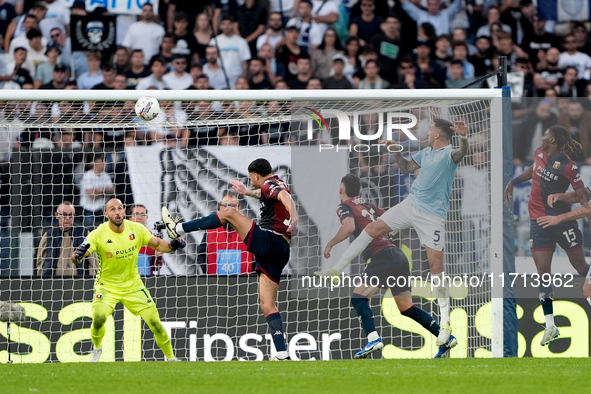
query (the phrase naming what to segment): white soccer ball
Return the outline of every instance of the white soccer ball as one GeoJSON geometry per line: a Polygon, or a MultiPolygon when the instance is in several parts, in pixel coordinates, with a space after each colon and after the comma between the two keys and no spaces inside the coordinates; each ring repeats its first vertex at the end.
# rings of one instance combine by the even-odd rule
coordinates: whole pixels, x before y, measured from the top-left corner
{"type": "Polygon", "coordinates": [[[141,119],[145,121],[151,121],[159,115],[160,111],[160,106],[158,101],[152,97],[146,96],[138,99],[135,106],[135,111],[137,116],[141,119]]]}

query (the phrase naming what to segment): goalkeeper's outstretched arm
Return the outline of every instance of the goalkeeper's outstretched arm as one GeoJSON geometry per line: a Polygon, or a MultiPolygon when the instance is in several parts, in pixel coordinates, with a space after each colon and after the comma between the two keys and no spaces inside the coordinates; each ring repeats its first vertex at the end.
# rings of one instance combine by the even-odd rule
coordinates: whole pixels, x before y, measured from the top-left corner
{"type": "Polygon", "coordinates": [[[169,253],[178,249],[182,249],[186,246],[186,242],[181,238],[174,239],[170,242],[167,242],[157,237],[152,237],[148,245],[151,248],[157,251],[164,253],[169,253]]]}

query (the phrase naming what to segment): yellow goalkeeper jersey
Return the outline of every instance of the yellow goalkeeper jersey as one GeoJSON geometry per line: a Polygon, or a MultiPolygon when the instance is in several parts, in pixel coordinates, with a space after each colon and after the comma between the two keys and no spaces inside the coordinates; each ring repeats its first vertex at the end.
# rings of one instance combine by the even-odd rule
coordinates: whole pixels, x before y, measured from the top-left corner
{"type": "Polygon", "coordinates": [[[99,269],[96,277],[95,286],[100,285],[111,291],[124,294],[140,290],[144,285],[138,272],[137,262],[139,252],[142,246],[147,245],[153,236],[144,225],[124,219],[124,232],[116,233],[109,227],[109,223],[105,222],[89,233],[84,243],[90,244],[89,253],[96,252],[99,263],[99,269]]]}

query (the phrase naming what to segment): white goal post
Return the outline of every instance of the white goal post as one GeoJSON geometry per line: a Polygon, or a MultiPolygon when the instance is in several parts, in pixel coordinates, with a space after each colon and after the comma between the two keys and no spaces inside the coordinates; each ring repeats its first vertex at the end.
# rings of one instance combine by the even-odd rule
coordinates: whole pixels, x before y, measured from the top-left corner
{"type": "MultiPolygon", "coordinates": [[[[335,214],[339,179],[348,171],[361,175],[363,194],[385,209],[398,202],[409,189],[413,177],[399,175],[391,155],[358,138],[352,129],[350,141],[338,140],[335,110],[342,111],[351,119],[350,125],[374,134],[391,127],[389,112],[402,123],[400,114],[412,114],[418,125],[411,130],[418,137],[417,143],[401,135],[403,154],[413,154],[426,145],[424,128],[436,117],[467,120],[469,143],[479,146],[466,157],[455,178],[447,228],[445,272],[455,277],[476,276],[482,280],[477,290],[462,282],[463,290],[452,293],[452,320],[456,319],[460,336],[466,336],[451,357],[503,357],[503,289],[496,283],[503,272],[503,157],[503,126],[502,89],[432,89],[428,90],[145,90],[5,90],[0,97],[0,129],[49,130],[49,139],[62,130],[74,130],[84,136],[100,129],[119,136],[114,151],[125,160],[127,176],[120,187],[136,203],[145,203],[149,211],[149,228],[158,220],[159,204],[170,204],[175,213],[187,220],[215,211],[232,177],[247,181],[246,168],[253,158],[269,156],[273,169],[295,189],[296,201],[305,209],[300,232],[292,241],[292,258],[279,302],[292,355],[304,359],[351,358],[361,343],[362,332],[347,301],[352,289],[330,292],[325,289],[303,289],[301,278],[326,265],[321,252],[340,224],[335,214]],[[146,123],[136,120],[132,104],[143,95],[159,99],[167,118],[160,122],[146,123]],[[466,191],[474,179],[489,190],[478,199],[478,190],[469,202],[466,191]],[[77,102],[75,117],[64,117],[63,103],[77,102]],[[128,131],[142,136],[142,143],[124,144],[128,131]],[[278,123],[287,125],[288,130],[270,131],[278,123]],[[306,111],[324,115],[321,122],[306,111]],[[355,143],[367,143],[367,150],[355,147],[355,143]]],[[[49,179],[34,173],[46,171],[31,152],[59,150],[59,143],[35,147],[31,140],[26,154],[12,152],[10,221],[19,228],[9,230],[10,262],[0,266],[0,287],[0,300],[22,304],[29,319],[12,331],[14,362],[82,361],[89,350],[89,334],[67,335],[89,327],[88,310],[82,303],[90,301],[91,277],[76,288],[76,279],[39,275],[35,265],[38,240],[57,201],[34,195],[36,181],[42,186],[49,179]],[[38,331],[50,344],[32,345],[30,337],[18,344],[27,327],[38,331]],[[26,343],[34,349],[49,347],[47,352],[33,357],[26,353],[26,343]],[[46,332],[59,325],[59,333],[46,332]],[[77,311],[68,318],[63,311],[77,311]]],[[[266,335],[266,326],[259,316],[254,277],[208,272],[209,264],[194,261],[208,235],[194,232],[181,262],[167,255],[163,265],[144,278],[181,357],[192,360],[258,360],[274,351],[266,335]]],[[[398,324],[400,317],[386,297],[372,303],[385,343],[395,345],[384,349],[384,357],[425,357],[433,351],[430,340],[413,326],[398,324]]],[[[162,359],[156,344],[136,318],[120,309],[108,325],[113,351],[105,355],[105,359],[120,360],[162,359]]],[[[400,241],[414,266],[411,274],[427,275],[426,260],[414,231],[400,234],[400,241]]],[[[83,140],[84,153],[113,154],[109,141],[83,140]]],[[[438,315],[438,307],[431,308],[432,293],[419,290],[419,305],[438,315]]],[[[255,219],[259,209],[257,201],[240,201],[247,215],[255,219]]],[[[72,197],[77,201],[79,171],[68,180],[72,197]]],[[[3,354],[6,324],[0,321],[0,363],[5,361],[3,354]]],[[[359,263],[352,265],[352,276],[363,269],[359,263]]],[[[332,251],[338,256],[346,245],[332,251]]],[[[11,150],[8,144],[0,152],[11,150]]]]}

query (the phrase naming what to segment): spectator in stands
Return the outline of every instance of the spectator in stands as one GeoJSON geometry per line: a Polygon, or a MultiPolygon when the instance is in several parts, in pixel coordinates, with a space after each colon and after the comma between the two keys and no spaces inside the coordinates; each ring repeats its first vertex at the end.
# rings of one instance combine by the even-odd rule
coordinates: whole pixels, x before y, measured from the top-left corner
{"type": "Polygon", "coordinates": [[[92,87],[93,90],[110,90],[114,89],[114,81],[116,72],[112,65],[108,63],[106,63],[101,66],[101,73],[103,77],[103,82],[99,83],[92,87]]]}
{"type": "Polygon", "coordinates": [[[527,54],[518,46],[514,44],[512,38],[510,34],[505,32],[499,33],[496,45],[496,49],[501,53],[501,56],[507,56],[508,66],[512,71],[518,57],[527,57],[527,54]]]}
{"type": "Polygon", "coordinates": [[[564,45],[565,51],[560,54],[558,65],[559,68],[564,68],[568,66],[572,66],[577,68],[578,74],[580,79],[590,80],[591,57],[585,53],[578,51],[576,42],[573,34],[568,34],[564,39],[564,45]]]}
{"type": "Polygon", "coordinates": [[[88,71],[77,77],[77,81],[78,89],[90,89],[96,85],[103,82],[103,77],[100,68],[102,56],[100,52],[87,52],[86,56],[88,60],[88,71]]]}
{"type": "Polygon", "coordinates": [[[520,129],[514,130],[513,135],[514,156],[513,165],[518,166],[525,162],[533,164],[535,152],[544,133],[550,126],[556,125],[557,119],[556,115],[552,113],[552,102],[546,99],[540,99],[532,110],[528,112],[526,120],[520,129]]]}
{"type": "Polygon", "coordinates": [[[163,27],[154,21],[153,5],[149,3],[145,3],[142,7],[141,20],[131,24],[126,34],[122,45],[129,48],[130,51],[134,49],[140,49],[143,51],[145,60],[149,61],[158,51],[159,46],[166,32],[163,27]]]}
{"type": "Polygon", "coordinates": [[[438,36],[444,34],[450,34],[451,32],[450,22],[456,13],[462,7],[462,3],[458,0],[456,0],[447,8],[441,11],[441,5],[439,0],[427,0],[427,12],[419,8],[409,0],[400,0],[402,4],[402,9],[419,25],[425,22],[427,22],[433,25],[438,36]]]}
{"type": "Polygon", "coordinates": [[[25,84],[33,84],[33,80],[30,73],[27,69],[23,67],[26,62],[28,50],[25,48],[20,47],[15,49],[14,54],[14,68],[11,74],[5,77],[0,77],[0,81],[3,79],[7,80],[11,80],[16,83],[21,87],[25,84]]]}
{"type": "Polygon", "coordinates": [[[167,68],[172,69],[172,58],[174,54],[173,49],[174,51],[174,39],[172,33],[166,33],[163,37],[160,46],[160,51],[157,53],[150,59],[149,64],[152,64],[153,60],[157,58],[162,58],[166,60],[166,64],[167,68]]]}
{"type": "Polygon", "coordinates": [[[337,54],[332,57],[332,76],[325,79],[322,83],[322,87],[325,89],[352,89],[353,87],[351,83],[343,73],[344,67],[347,60],[344,56],[345,55],[337,54]]]}
{"type": "Polygon", "coordinates": [[[132,51],[131,55],[130,66],[129,70],[124,73],[127,78],[127,86],[131,89],[135,89],[139,82],[150,75],[150,70],[145,66],[144,61],[144,57],[143,52],[139,49],[137,49],[132,51]]]}
{"type": "Polygon", "coordinates": [[[314,19],[312,12],[312,8],[313,8],[311,0],[300,0],[300,1],[297,7],[297,15],[288,21],[286,27],[287,29],[296,28],[299,34],[297,40],[297,44],[301,50],[309,54],[317,47],[321,44],[324,34],[319,24],[314,19]]]}
{"type": "Polygon", "coordinates": [[[258,53],[258,57],[265,60],[265,64],[264,68],[272,84],[279,78],[284,78],[286,74],[285,66],[281,63],[277,62],[274,55],[275,51],[273,47],[269,44],[263,44],[258,53]]]}
{"type": "Polygon", "coordinates": [[[318,89],[322,89],[322,83],[321,79],[316,77],[311,77],[306,86],[306,89],[311,90],[318,89]]]}
{"type": "Polygon", "coordinates": [[[221,27],[222,33],[210,41],[210,45],[217,46],[221,54],[222,67],[225,69],[229,83],[231,89],[235,87],[235,83],[239,76],[247,74],[247,61],[251,59],[250,49],[246,40],[235,33],[234,28],[235,19],[229,15],[224,15],[222,18],[221,27]]]}
{"type": "Polygon", "coordinates": [[[438,36],[435,42],[435,50],[433,54],[433,58],[436,63],[442,68],[447,69],[449,65],[452,58],[450,54],[451,43],[448,35],[442,35],[438,36]]]}
{"type": "Polygon", "coordinates": [[[452,34],[452,42],[465,42],[467,46],[468,54],[469,57],[475,55],[477,52],[477,48],[469,42],[468,41],[467,35],[465,29],[461,28],[454,28],[452,34]]]}
{"type": "Polygon", "coordinates": [[[530,61],[536,70],[538,64],[543,58],[546,52],[551,48],[558,48],[560,43],[557,37],[553,34],[546,32],[545,28],[546,24],[546,20],[540,19],[536,14],[532,18],[533,28],[531,32],[525,32],[521,47],[528,55],[530,61]]]}
{"type": "Polygon", "coordinates": [[[284,38],[284,43],[277,48],[276,58],[278,62],[284,65],[286,72],[285,80],[288,81],[297,77],[297,66],[296,64],[299,57],[303,56],[307,56],[307,53],[300,48],[297,43],[299,33],[299,29],[293,25],[288,25],[286,29],[286,34],[284,38]]]}
{"type": "Polygon", "coordinates": [[[424,79],[417,76],[417,70],[415,64],[410,56],[405,56],[400,62],[399,71],[398,69],[399,76],[398,78],[399,82],[394,88],[401,89],[424,89],[428,88],[428,82],[424,79]]]}
{"type": "Polygon", "coordinates": [[[290,89],[287,83],[284,79],[279,79],[275,82],[274,86],[275,90],[288,90],[290,89]]]}
{"type": "Polygon", "coordinates": [[[44,18],[47,10],[46,6],[41,2],[36,2],[28,13],[17,18],[13,19],[7,30],[4,40],[4,50],[7,52],[12,53],[15,47],[27,47],[28,41],[26,38],[26,33],[33,28],[38,28],[39,21],[44,18]]]}
{"type": "MultiPolygon", "coordinates": [[[[162,258],[163,253],[155,250],[147,246],[142,246],[140,249],[137,261],[139,275],[147,276],[154,275],[155,271],[159,270],[163,263],[162,258]]],[[[147,227],[148,210],[144,204],[135,203],[128,206],[126,210],[126,213],[128,220],[139,223],[147,227]]]]}
{"type": "Polygon", "coordinates": [[[210,85],[209,86],[209,81],[207,75],[203,74],[200,75],[199,75],[195,78],[195,82],[193,84],[189,89],[193,90],[208,90],[212,89],[210,85]]]}
{"type": "Polygon", "coordinates": [[[36,67],[40,64],[47,61],[47,56],[45,55],[46,47],[46,43],[42,42],[43,37],[39,29],[34,28],[27,32],[27,38],[29,42],[28,48],[27,59],[23,67],[29,71],[31,75],[35,75],[36,71],[36,67]]]}
{"type": "Polygon", "coordinates": [[[52,42],[58,44],[62,52],[59,59],[60,63],[67,65],[69,67],[73,67],[73,75],[78,76],[88,71],[88,67],[86,53],[83,51],[72,51],[72,47],[71,38],[65,36],[65,31],[58,27],[55,28],[50,31],[52,42]]]}
{"type": "Polygon", "coordinates": [[[273,49],[277,47],[283,38],[284,34],[282,19],[281,14],[277,12],[273,12],[269,14],[268,25],[266,32],[257,38],[256,45],[257,51],[261,51],[260,50],[264,44],[269,44],[273,49]]]}
{"type": "Polygon", "coordinates": [[[67,36],[70,36],[70,9],[68,8],[61,2],[56,0],[44,0],[47,7],[47,12],[44,19],[40,20],[39,27],[45,40],[50,40],[50,33],[53,28],[58,27],[64,30],[67,36]]]}
{"type": "Polygon", "coordinates": [[[159,90],[170,89],[167,83],[163,80],[163,76],[168,72],[167,63],[164,58],[159,57],[153,60],[151,67],[152,72],[148,77],[144,78],[137,84],[136,89],[138,90],[155,89],[159,90]]]}
{"type": "Polygon", "coordinates": [[[118,46],[115,52],[113,61],[113,65],[116,71],[117,72],[126,73],[130,68],[130,54],[127,48],[123,46],[118,46]]]}
{"type": "Polygon", "coordinates": [[[568,66],[564,71],[564,77],[558,81],[558,82],[554,87],[560,97],[584,97],[585,87],[587,81],[578,79],[578,71],[576,67],[572,66],[568,66]]]}
{"type": "Polygon", "coordinates": [[[543,91],[554,88],[558,83],[558,81],[564,77],[563,71],[558,68],[558,62],[560,54],[559,50],[554,47],[550,47],[543,55],[538,64],[537,72],[534,76],[534,83],[538,90],[543,91]]]}
{"type": "MultiPolygon", "coordinates": [[[[371,45],[378,54],[378,64],[380,68],[380,76],[392,84],[397,83],[397,71],[398,61],[406,52],[400,37],[400,24],[398,18],[394,15],[389,15],[386,19],[383,25],[383,33],[374,35],[370,42],[371,45]]],[[[429,0],[434,1],[438,2],[438,0],[429,0]]]]}
{"type": "Polygon", "coordinates": [[[163,80],[171,89],[176,90],[184,90],[188,88],[192,85],[194,81],[190,74],[186,72],[187,66],[187,57],[181,54],[175,54],[172,61],[173,67],[173,71],[170,72],[163,76],[163,80]]]}
{"type": "Polygon", "coordinates": [[[510,26],[505,25],[500,22],[500,12],[498,7],[493,6],[488,9],[486,14],[487,20],[487,24],[479,27],[476,33],[476,37],[484,36],[488,36],[492,38],[493,32],[493,25],[496,23],[500,23],[500,29],[505,32],[511,34],[512,30],[510,26]]]}
{"type": "Polygon", "coordinates": [[[572,98],[569,103],[567,111],[560,114],[558,121],[558,125],[564,127],[569,131],[572,138],[582,144],[584,156],[587,164],[591,164],[591,112],[586,110],[585,109],[581,99],[572,98]]]}
{"type": "MultiPolygon", "coordinates": [[[[467,44],[464,42],[453,42],[452,52],[453,60],[457,60],[461,61],[463,66],[464,72],[464,78],[467,79],[473,78],[475,75],[475,70],[474,65],[467,60],[467,56],[468,52],[467,44]]],[[[448,71],[448,79],[450,76],[449,69],[448,71]]]]}
{"type": "MultiPolygon", "coordinates": [[[[253,255],[247,251],[247,246],[232,227],[229,224],[213,230],[207,230],[207,234],[206,239],[198,246],[198,256],[199,264],[204,273],[211,274],[229,275],[240,274],[248,274],[252,272],[253,255]]],[[[220,206],[220,210],[230,209],[234,208],[240,210],[238,197],[233,191],[229,191],[223,197],[220,206]]]]}
{"type": "Polygon", "coordinates": [[[343,55],[344,53],[342,46],[336,32],[333,28],[328,28],[321,43],[316,50],[312,52],[311,60],[312,62],[312,74],[322,79],[325,79],[329,77],[331,72],[331,61],[335,55],[343,55]]]}
{"type": "Polygon", "coordinates": [[[188,31],[189,18],[186,12],[177,12],[174,14],[173,29],[172,35],[175,47],[173,51],[174,54],[179,54],[185,56],[188,64],[192,62],[199,62],[199,56],[197,52],[198,48],[198,45],[194,35],[188,31]]]}
{"type": "Polygon", "coordinates": [[[575,22],[573,25],[572,30],[576,45],[578,51],[586,54],[591,56],[591,43],[589,40],[589,33],[586,28],[584,23],[579,22],[575,22]]]}
{"type": "Polygon", "coordinates": [[[357,89],[385,89],[389,88],[390,84],[389,82],[381,78],[379,74],[380,68],[376,60],[368,60],[364,68],[365,78],[357,84],[357,89]]]}
{"type": "Polygon", "coordinates": [[[125,90],[130,89],[127,85],[127,78],[125,74],[121,73],[116,73],[113,82],[113,89],[116,90],[125,90]]]}
{"type": "MultiPolygon", "coordinates": [[[[518,72],[523,73],[523,90],[522,97],[538,97],[538,92],[534,84],[533,80],[533,76],[531,73],[531,66],[527,58],[517,58],[516,63],[514,67],[514,72],[518,72]]],[[[524,101],[524,105],[528,104],[524,101]]]]}
{"type": "Polygon", "coordinates": [[[92,169],[85,172],[80,185],[80,204],[83,209],[84,215],[84,226],[88,228],[94,228],[101,224],[104,220],[104,214],[103,210],[107,200],[114,192],[114,186],[110,177],[105,171],[106,166],[104,157],[100,155],[96,155],[92,163],[92,169]]]}
{"type": "Polygon", "coordinates": [[[476,76],[483,76],[494,70],[493,69],[492,64],[492,47],[490,38],[486,36],[482,36],[477,39],[476,44],[477,51],[475,55],[468,58],[468,59],[474,66],[476,76]]]}
{"type": "Polygon", "coordinates": [[[204,12],[197,15],[195,23],[195,27],[193,33],[197,43],[197,54],[201,63],[205,63],[206,55],[206,48],[214,35],[208,14],[204,12]]]}
{"type": "Polygon", "coordinates": [[[297,65],[297,74],[296,78],[289,80],[288,83],[290,89],[305,89],[309,81],[313,75],[310,58],[306,55],[302,54],[297,60],[296,67],[297,65]]]}
{"type": "Polygon", "coordinates": [[[533,17],[537,12],[536,7],[532,4],[532,0],[521,0],[519,1],[513,1],[512,6],[506,7],[504,4],[502,7],[503,11],[501,12],[500,21],[511,28],[513,41],[518,45],[521,45],[525,36],[531,34],[533,27],[533,17]]]}
{"type": "Polygon", "coordinates": [[[215,45],[209,45],[206,50],[206,57],[207,63],[203,67],[203,73],[208,77],[210,86],[215,90],[226,89],[230,88],[228,77],[226,73],[222,68],[219,63],[218,50],[215,45]]]}
{"type": "MultiPolygon", "coordinates": [[[[319,27],[319,36],[323,37],[327,29],[334,24],[339,20],[339,14],[338,3],[331,0],[312,0],[312,16],[314,21],[319,27]]],[[[315,49],[316,47],[312,45],[312,49],[315,49]]]]}
{"type": "Polygon", "coordinates": [[[45,54],[48,60],[38,65],[37,68],[34,81],[34,86],[37,90],[41,85],[48,83],[52,80],[53,74],[53,67],[58,63],[58,58],[61,53],[60,47],[54,42],[50,42],[47,47],[45,54]]]}
{"type": "Polygon", "coordinates": [[[461,60],[455,59],[451,61],[450,66],[448,70],[448,77],[445,82],[446,88],[453,88],[455,89],[462,88],[468,84],[468,83],[472,82],[473,78],[468,79],[465,76],[464,64],[461,60]]]}
{"type": "Polygon", "coordinates": [[[64,201],[57,208],[55,214],[57,221],[57,225],[45,231],[38,246],[36,260],[36,267],[37,275],[44,277],[48,277],[57,276],[62,277],[85,276],[91,276],[96,274],[99,266],[95,255],[91,255],[80,264],[76,265],[72,263],[70,258],[74,251],[74,246],[82,244],[85,238],[88,233],[88,229],[74,224],[75,212],[75,208],[70,201],[64,201]]]}
{"type": "Polygon", "coordinates": [[[343,72],[348,79],[352,81],[355,73],[361,70],[360,53],[360,40],[356,37],[349,37],[346,42],[345,49],[345,53],[346,59],[345,66],[343,72]]]}
{"type": "Polygon", "coordinates": [[[273,89],[273,86],[265,70],[266,62],[263,58],[256,57],[251,60],[249,66],[249,77],[248,82],[251,89],[256,90],[269,89],[273,89]]]}
{"type": "Polygon", "coordinates": [[[429,87],[434,88],[439,87],[443,87],[446,76],[445,71],[434,61],[431,58],[432,43],[429,40],[424,42],[419,42],[415,50],[416,56],[417,76],[418,78],[426,81],[429,87]]]}
{"type": "Polygon", "coordinates": [[[245,39],[249,46],[251,52],[251,56],[255,56],[257,52],[256,44],[259,37],[264,33],[267,22],[267,13],[266,9],[256,4],[255,0],[244,0],[244,3],[238,7],[237,14],[237,19],[239,30],[241,37],[245,39]]]}
{"type": "Polygon", "coordinates": [[[200,64],[202,63],[194,63],[190,65],[189,73],[192,77],[194,81],[197,77],[198,76],[203,74],[203,66],[200,64]]]}
{"type": "Polygon", "coordinates": [[[0,36],[3,37],[6,35],[7,28],[10,23],[17,15],[15,9],[13,5],[4,1],[5,0],[0,0],[0,36]]]}
{"type": "Polygon", "coordinates": [[[39,89],[45,90],[48,89],[55,90],[59,90],[64,89],[68,80],[69,73],[68,72],[68,68],[64,65],[59,63],[54,66],[52,73],[52,80],[49,82],[40,86],[39,89]]]}
{"type": "Polygon", "coordinates": [[[349,36],[355,36],[360,38],[362,46],[369,43],[374,35],[381,33],[381,26],[385,19],[375,14],[375,0],[361,0],[361,15],[353,17],[350,22],[349,31],[349,36]]]}

